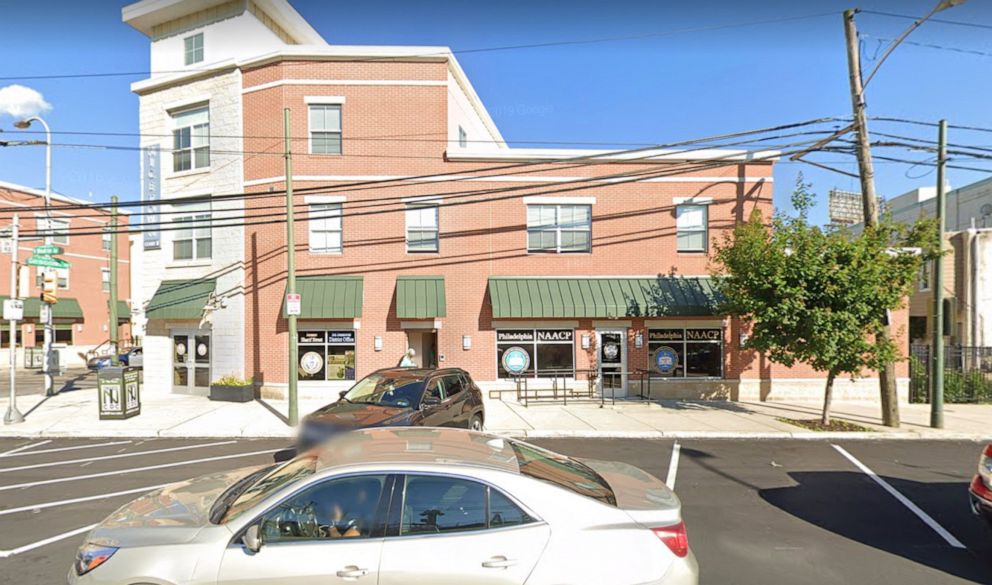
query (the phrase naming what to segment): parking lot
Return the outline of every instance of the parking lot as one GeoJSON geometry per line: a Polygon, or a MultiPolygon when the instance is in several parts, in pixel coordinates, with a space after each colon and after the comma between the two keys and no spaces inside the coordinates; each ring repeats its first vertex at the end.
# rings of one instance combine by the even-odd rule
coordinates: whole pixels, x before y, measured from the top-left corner
{"type": "MultiPolygon", "coordinates": [[[[992,533],[967,508],[966,488],[982,446],[974,443],[909,441],[752,441],[706,440],[560,439],[535,442],[570,455],[627,461],[673,483],[683,501],[690,542],[700,562],[703,584],[800,584],[898,582],[902,584],[992,583],[992,533]]],[[[0,448],[0,583],[62,583],[83,534],[118,506],[159,485],[205,473],[268,462],[285,454],[286,440],[3,439],[0,448]]]]}

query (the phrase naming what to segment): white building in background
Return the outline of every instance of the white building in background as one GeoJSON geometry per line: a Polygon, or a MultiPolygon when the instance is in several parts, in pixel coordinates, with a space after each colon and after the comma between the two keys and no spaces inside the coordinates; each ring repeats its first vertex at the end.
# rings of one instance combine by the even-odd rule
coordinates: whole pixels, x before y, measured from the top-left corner
{"type": "Polygon", "coordinates": [[[242,201],[217,199],[218,195],[244,192],[241,92],[242,82],[236,59],[302,44],[326,44],[322,37],[284,0],[199,0],[192,9],[190,0],[145,0],[123,7],[122,20],[150,38],[150,78],[133,83],[131,89],[139,96],[143,200],[161,200],[159,217],[145,215],[146,230],[163,221],[160,231],[148,231],[135,243],[134,252],[140,258],[132,297],[145,351],[145,391],[154,393],[175,392],[206,394],[211,380],[228,375],[244,377],[244,233],[242,227],[211,227],[207,220],[238,222],[242,212],[242,201]],[[195,73],[208,68],[210,73],[197,80],[195,73]]]}

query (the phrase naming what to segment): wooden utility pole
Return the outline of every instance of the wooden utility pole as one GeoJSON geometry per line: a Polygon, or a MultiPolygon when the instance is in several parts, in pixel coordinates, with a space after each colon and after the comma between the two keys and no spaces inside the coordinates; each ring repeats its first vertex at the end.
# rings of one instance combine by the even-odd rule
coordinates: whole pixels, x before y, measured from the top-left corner
{"type": "MultiPolygon", "coordinates": [[[[857,134],[857,156],[860,178],[864,217],[864,225],[866,230],[877,227],[879,218],[877,198],[874,183],[874,175],[863,90],[861,67],[856,26],[854,20],[855,10],[846,10],[844,14],[844,20],[850,88],[855,130],[857,134]]],[[[888,362],[879,372],[880,391],[883,425],[893,427],[900,427],[900,422],[894,364],[888,362]]],[[[889,343],[889,323],[887,316],[884,323],[875,333],[877,344],[889,343]]]]}

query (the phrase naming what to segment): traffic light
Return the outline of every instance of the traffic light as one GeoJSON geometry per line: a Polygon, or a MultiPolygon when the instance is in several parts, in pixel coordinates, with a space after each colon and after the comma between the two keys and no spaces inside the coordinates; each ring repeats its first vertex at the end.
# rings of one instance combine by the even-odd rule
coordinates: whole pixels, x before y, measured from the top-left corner
{"type": "Polygon", "coordinates": [[[45,271],[43,275],[43,282],[41,298],[41,302],[53,304],[58,302],[57,295],[57,289],[58,281],[57,274],[53,271],[45,271]]]}

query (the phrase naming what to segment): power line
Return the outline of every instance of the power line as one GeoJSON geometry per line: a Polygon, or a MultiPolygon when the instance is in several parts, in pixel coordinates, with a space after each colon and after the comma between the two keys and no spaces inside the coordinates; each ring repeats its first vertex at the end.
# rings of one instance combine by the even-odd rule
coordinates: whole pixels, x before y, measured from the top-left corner
{"type": "MultiPolygon", "coordinates": [[[[992,29],[992,25],[970,22],[957,21],[935,18],[930,18],[926,21],[944,24],[968,27],[984,29],[992,29]]],[[[923,16],[915,16],[879,11],[859,9],[861,13],[918,21],[924,18],[923,16]]]]}
{"type": "MultiPolygon", "coordinates": [[[[593,44],[644,39],[680,34],[716,31],[818,18],[837,15],[832,11],[802,15],[708,26],[693,27],[631,35],[560,41],[441,51],[412,55],[357,58],[351,61],[357,62],[400,61],[407,59],[442,57],[452,54],[469,54],[575,45],[593,44]]],[[[149,71],[109,72],[100,72],[77,74],[12,75],[0,76],[0,81],[86,78],[118,77],[125,76],[148,76],[181,73],[192,73],[209,71],[214,68],[197,68],[193,69],[149,71]]]]}

